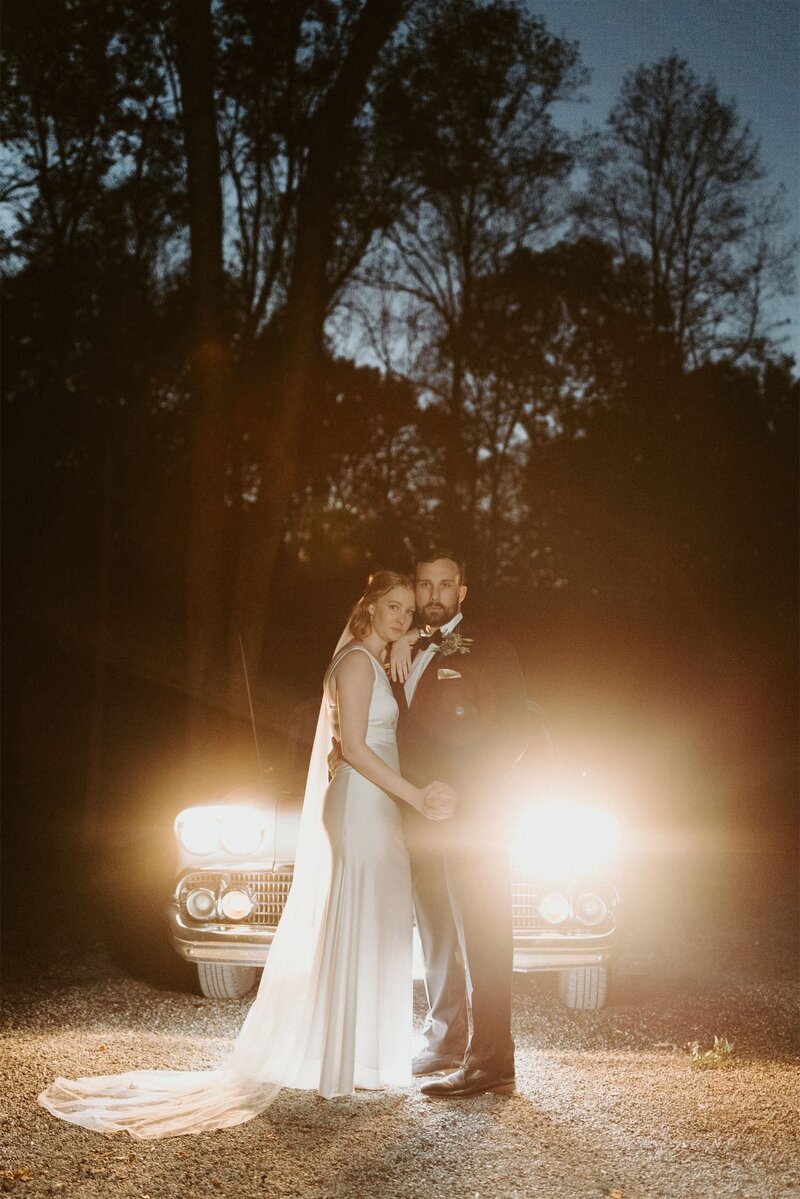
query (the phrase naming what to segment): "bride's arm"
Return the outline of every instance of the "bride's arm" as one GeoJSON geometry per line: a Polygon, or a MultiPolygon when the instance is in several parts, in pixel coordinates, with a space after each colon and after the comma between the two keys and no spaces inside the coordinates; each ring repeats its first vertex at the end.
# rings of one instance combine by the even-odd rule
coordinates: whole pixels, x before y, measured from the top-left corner
{"type": "Polygon", "coordinates": [[[433,783],[423,788],[417,788],[386,764],[366,743],[369,710],[373,691],[374,671],[372,664],[363,653],[349,653],[337,667],[332,683],[338,711],[342,753],[345,760],[360,774],[384,790],[398,797],[419,811],[434,818],[450,815],[455,808],[455,793],[445,784],[433,783]]]}
{"type": "Polygon", "coordinates": [[[411,651],[416,644],[420,636],[420,629],[413,628],[391,644],[389,652],[389,674],[391,679],[396,682],[405,682],[409,675],[411,667],[411,651]]]}

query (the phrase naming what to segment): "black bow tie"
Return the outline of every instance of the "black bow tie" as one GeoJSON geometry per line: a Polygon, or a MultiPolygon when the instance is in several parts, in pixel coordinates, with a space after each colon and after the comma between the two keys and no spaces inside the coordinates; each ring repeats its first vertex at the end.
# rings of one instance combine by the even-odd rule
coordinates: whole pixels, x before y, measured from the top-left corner
{"type": "Polygon", "coordinates": [[[417,644],[419,651],[422,652],[430,646],[440,647],[444,638],[440,627],[430,635],[421,634],[417,644]]]}

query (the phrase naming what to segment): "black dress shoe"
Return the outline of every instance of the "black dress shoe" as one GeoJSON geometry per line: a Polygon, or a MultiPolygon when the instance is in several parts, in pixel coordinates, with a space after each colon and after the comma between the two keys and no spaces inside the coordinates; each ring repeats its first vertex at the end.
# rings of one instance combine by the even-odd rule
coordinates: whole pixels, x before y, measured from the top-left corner
{"type": "Polygon", "coordinates": [[[437,1055],[427,1051],[423,1051],[412,1060],[412,1075],[421,1076],[447,1072],[459,1068],[462,1064],[462,1059],[443,1055],[437,1055]]]}
{"type": "Polygon", "coordinates": [[[515,1077],[513,1069],[508,1073],[499,1073],[495,1071],[464,1065],[454,1073],[440,1080],[422,1085],[421,1092],[427,1096],[434,1098],[463,1098],[490,1092],[501,1094],[512,1094],[515,1089],[515,1077]]]}

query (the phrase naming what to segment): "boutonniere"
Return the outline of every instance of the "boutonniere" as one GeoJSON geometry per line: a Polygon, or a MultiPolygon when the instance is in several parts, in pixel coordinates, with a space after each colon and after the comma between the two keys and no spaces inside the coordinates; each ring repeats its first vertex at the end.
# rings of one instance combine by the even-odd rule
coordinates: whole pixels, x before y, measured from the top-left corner
{"type": "Polygon", "coordinates": [[[469,653],[474,640],[473,638],[464,638],[456,629],[442,637],[441,643],[438,648],[439,652],[445,656],[456,654],[465,654],[469,653]]]}

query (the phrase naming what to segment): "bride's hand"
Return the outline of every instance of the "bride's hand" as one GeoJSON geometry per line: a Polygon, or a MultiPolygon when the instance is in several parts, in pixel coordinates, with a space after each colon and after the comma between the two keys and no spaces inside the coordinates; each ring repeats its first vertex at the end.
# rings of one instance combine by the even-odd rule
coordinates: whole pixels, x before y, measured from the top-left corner
{"type": "Polygon", "coordinates": [[[420,809],[423,815],[432,820],[442,820],[450,818],[455,812],[457,805],[457,794],[451,786],[445,783],[435,781],[422,789],[422,801],[420,809]]]}
{"type": "Polygon", "coordinates": [[[411,629],[391,644],[388,668],[391,679],[396,682],[405,682],[410,672],[411,666],[411,650],[418,640],[420,634],[418,629],[411,629]]]}

